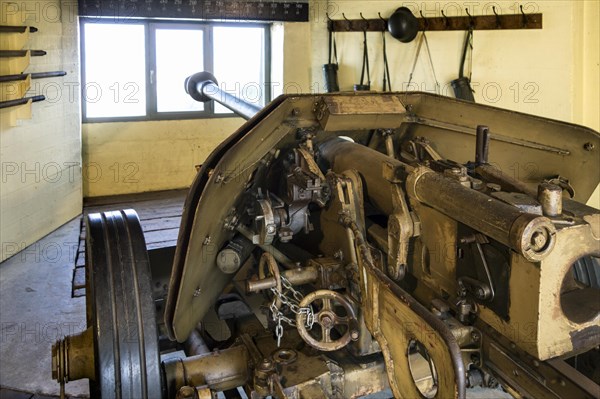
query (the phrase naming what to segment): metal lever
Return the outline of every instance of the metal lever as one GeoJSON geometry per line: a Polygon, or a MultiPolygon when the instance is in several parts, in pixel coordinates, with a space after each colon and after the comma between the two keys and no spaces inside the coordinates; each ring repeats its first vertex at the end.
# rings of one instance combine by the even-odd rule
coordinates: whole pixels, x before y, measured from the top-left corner
{"type": "Polygon", "coordinates": [[[476,131],[476,154],[475,159],[477,166],[481,165],[488,164],[489,147],[490,137],[489,129],[488,126],[478,125],[476,131]]]}

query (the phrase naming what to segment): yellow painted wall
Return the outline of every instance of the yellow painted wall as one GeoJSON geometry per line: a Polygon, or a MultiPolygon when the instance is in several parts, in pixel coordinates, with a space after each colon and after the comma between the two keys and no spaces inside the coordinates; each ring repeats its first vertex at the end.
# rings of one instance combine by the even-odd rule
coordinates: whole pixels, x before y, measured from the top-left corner
{"type": "MultiPolygon", "coordinates": [[[[575,99],[573,105],[574,121],[593,128],[600,131],[600,4],[599,0],[573,1],[575,25],[580,24],[580,29],[574,29],[573,40],[575,44],[574,71],[574,84],[573,89],[575,99]]],[[[600,208],[600,200],[596,205],[600,208]]]]}
{"type": "Polygon", "coordinates": [[[200,165],[215,147],[242,124],[243,120],[239,118],[222,118],[195,120],[103,123],[83,124],[83,152],[84,166],[83,170],[84,196],[88,197],[163,190],[186,187],[190,185],[196,172],[195,165],[200,165]]]}
{"type": "Polygon", "coordinates": [[[33,25],[40,30],[36,33],[31,34],[25,48],[46,50],[48,55],[41,57],[32,57],[30,65],[24,72],[38,72],[63,70],[69,73],[64,77],[35,80],[27,96],[43,94],[48,100],[32,104],[32,118],[18,121],[14,127],[6,108],[0,114],[0,161],[1,169],[0,192],[0,262],[33,243],[81,212],[82,198],[81,169],[81,131],[78,81],[79,61],[76,3],[56,1],[14,2],[0,0],[0,25],[14,24],[33,25]],[[18,15],[18,8],[24,8],[22,13],[18,15]]]}
{"type": "MultiPolygon", "coordinates": [[[[598,0],[568,1],[551,0],[521,3],[510,1],[478,2],[412,1],[346,1],[328,1],[331,18],[341,19],[343,12],[349,19],[357,19],[361,11],[366,18],[376,18],[378,12],[387,17],[399,6],[405,5],[418,15],[420,9],[426,17],[440,16],[443,9],[447,16],[465,15],[465,7],[473,15],[492,14],[492,4],[503,13],[514,13],[516,4],[523,4],[527,13],[543,13],[543,30],[475,31],[472,80],[477,102],[561,120],[584,124],[598,130],[598,87],[599,17],[598,0]]],[[[449,82],[457,77],[465,32],[427,32],[432,58],[442,94],[453,95],[449,82]]],[[[359,82],[362,56],[362,33],[339,33],[337,39],[340,67],[339,77],[341,90],[352,90],[352,85],[359,82]]],[[[416,51],[417,40],[407,44],[395,40],[387,35],[388,55],[394,90],[405,90],[416,51]]],[[[368,33],[373,89],[380,90],[382,85],[381,33],[368,33]]],[[[433,92],[435,88],[433,75],[423,48],[414,75],[412,88],[433,92]]],[[[322,41],[313,45],[324,49],[327,44],[325,20],[321,20],[320,27],[322,41]]]]}

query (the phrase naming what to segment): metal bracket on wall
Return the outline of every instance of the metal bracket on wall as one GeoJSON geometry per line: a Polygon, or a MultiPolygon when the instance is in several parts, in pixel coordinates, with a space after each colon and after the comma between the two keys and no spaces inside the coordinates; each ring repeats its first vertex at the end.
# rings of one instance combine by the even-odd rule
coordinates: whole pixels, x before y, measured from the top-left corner
{"type": "MultiPolygon", "coordinates": [[[[504,30],[527,29],[542,29],[542,13],[526,14],[521,5],[520,13],[499,15],[493,7],[494,14],[473,16],[469,15],[468,9],[465,9],[467,16],[458,16],[448,17],[442,12],[442,16],[438,17],[417,18],[420,31],[453,31],[480,30],[504,30]]],[[[344,18],[340,20],[328,20],[328,29],[333,32],[352,32],[375,31],[379,32],[387,30],[387,20],[382,18],[368,19],[358,19],[352,20],[344,18]]]]}

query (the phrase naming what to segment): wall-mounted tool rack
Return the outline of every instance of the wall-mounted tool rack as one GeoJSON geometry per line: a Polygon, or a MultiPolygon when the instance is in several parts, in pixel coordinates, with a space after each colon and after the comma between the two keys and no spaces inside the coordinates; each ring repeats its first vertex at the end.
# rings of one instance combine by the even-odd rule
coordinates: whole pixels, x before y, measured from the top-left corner
{"type": "Polygon", "coordinates": [[[43,57],[47,51],[26,49],[30,34],[38,31],[37,27],[20,25],[24,20],[21,12],[14,12],[4,20],[0,28],[0,111],[3,125],[5,121],[11,126],[18,125],[18,120],[31,118],[31,107],[32,103],[46,100],[43,95],[35,95],[26,97],[26,93],[30,90],[32,79],[39,79],[64,76],[67,72],[61,71],[30,73],[23,73],[29,66],[32,57],[43,57]]]}
{"type": "MultiPolygon", "coordinates": [[[[521,6],[520,13],[512,14],[497,14],[495,9],[493,15],[469,15],[468,9],[465,9],[467,16],[445,16],[442,10],[442,15],[438,17],[424,17],[420,12],[421,18],[417,18],[420,31],[453,31],[480,30],[505,30],[528,29],[542,29],[542,13],[526,14],[521,6]]],[[[379,32],[387,30],[387,19],[380,16],[374,19],[347,19],[343,13],[343,19],[329,20],[328,27],[331,32],[357,32],[370,31],[379,32]]]]}

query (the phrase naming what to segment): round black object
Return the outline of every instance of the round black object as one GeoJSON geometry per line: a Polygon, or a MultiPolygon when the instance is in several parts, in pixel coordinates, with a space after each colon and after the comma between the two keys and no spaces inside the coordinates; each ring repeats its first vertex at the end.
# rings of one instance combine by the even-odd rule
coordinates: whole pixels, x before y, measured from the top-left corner
{"type": "Polygon", "coordinates": [[[162,398],[161,376],[155,306],[152,296],[150,266],[143,233],[136,212],[132,210],[125,210],[90,214],[86,220],[86,285],[87,325],[93,326],[96,375],[96,381],[90,381],[90,396],[96,398],[119,398],[123,399],[162,398]]]}
{"type": "Polygon", "coordinates": [[[211,99],[202,93],[202,88],[205,84],[212,83],[218,85],[217,79],[210,73],[205,71],[196,73],[186,78],[185,83],[185,87],[186,93],[190,95],[194,100],[201,102],[207,102],[211,100],[211,99]],[[201,84],[199,89],[198,84],[201,84]]]}
{"type": "Polygon", "coordinates": [[[387,25],[389,33],[395,38],[404,43],[408,43],[415,39],[419,29],[419,24],[417,19],[407,7],[400,7],[389,17],[387,25]]]}

